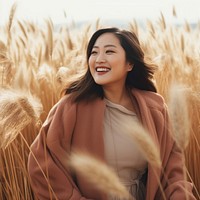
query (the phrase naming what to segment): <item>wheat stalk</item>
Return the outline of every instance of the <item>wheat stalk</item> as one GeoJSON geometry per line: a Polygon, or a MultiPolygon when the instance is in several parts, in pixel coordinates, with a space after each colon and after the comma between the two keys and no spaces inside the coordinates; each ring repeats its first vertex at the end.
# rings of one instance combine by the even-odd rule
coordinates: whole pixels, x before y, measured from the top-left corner
{"type": "Polygon", "coordinates": [[[38,120],[41,113],[42,107],[40,103],[37,99],[30,95],[21,93],[20,91],[6,90],[5,89],[0,91],[0,111],[1,109],[0,118],[0,146],[1,148],[5,148],[15,139],[19,132],[25,128],[28,124],[32,122],[36,122],[38,120]]]}
{"type": "Polygon", "coordinates": [[[138,146],[145,157],[150,164],[157,167],[161,167],[161,163],[159,147],[157,146],[148,132],[139,122],[127,121],[123,123],[126,131],[125,131],[135,142],[138,146]]]}
{"type": "Polygon", "coordinates": [[[106,164],[99,160],[93,157],[86,154],[80,153],[73,153],[70,158],[70,165],[76,172],[81,174],[85,179],[100,191],[114,197],[127,198],[129,198],[129,194],[126,189],[121,183],[119,179],[112,169],[107,166],[106,164]]]}
{"type": "Polygon", "coordinates": [[[187,92],[186,88],[182,86],[177,84],[173,84],[170,89],[169,92],[169,102],[168,104],[170,117],[173,131],[172,132],[175,140],[179,147],[184,150],[187,146],[189,142],[190,134],[190,121],[188,111],[187,101],[186,92],[187,92]]]}
{"type": "Polygon", "coordinates": [[[176,17],[177,19],[177,15],[175,6],[173,6],[172,11],[173,17],[176,17]]]}
{"type": "Polygon", "coordinates": [[[51,61],[52,60],[53,48],[53,24],[51,20],[51,19],[47,20],[46,19],[47,27],[47,31],[48,29],[47,34],[46,49],[46,53],[45,57],[46,55],[46,59],[47,61],[49,60],[51,61]]]}
{"type": "Polygon", "coordinates": [[[10,12],[8,25],[7,28],[7,47],[9,48],[10,47],[11,35],[11,29],[13,22],[14,16],[16,11],[17,5],[17,3],[14,3],[11,8],[10,12]]]}
{"type": "MultiPolygon", "coordinates": [[[[173,84],[170,89],[169,94],[169,111],[171,119],[173,132],[172,131],[175,140],[177,144],[184,154],[184,151],[188,145],[190,136],[190,122],[189,118],[187,102],[186,93],[187,92],[186,88],[181,85],[177,84],[173,84]]],[[[183,171],[184,175],[184,180],[187,180],[186,168],[184,167],[183,171]]],[[[188,193],[185,185],[184,187],[186,198],[187,199],[189,199],[188,193]]]]}

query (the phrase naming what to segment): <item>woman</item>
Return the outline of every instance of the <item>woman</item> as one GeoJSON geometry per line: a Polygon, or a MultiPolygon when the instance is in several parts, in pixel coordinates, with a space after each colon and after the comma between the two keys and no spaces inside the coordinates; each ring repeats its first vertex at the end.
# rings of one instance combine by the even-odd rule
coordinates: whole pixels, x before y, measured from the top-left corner
{"type": "Polygon", "coordinates": [[[65,95],[51,110],[37,137],[31,147],[31,152],[29,156],[28,168],[30,173],[32,188],[40,200],[52,199],[69,200],[88,199],[109,199],[77,174],[71,174],[68,165],[67,158],[73,150],[88,152],[95,157],[104,161],[115,170],[121,181],[133,197],[139,200],[150,200],[167,199],[186,199],[185,194],[187,191],[189,199],[195,199],[191,191],[192,189],[190,184],[184,180],[183,171],[183,156],[171,136],[168,121],[168,116],[165,104],[162,97],[156,93],[156,88],[152,80],[155,68],[152,64],[147,64],[144,60],[144,54],[141,48],[138,40],[135,34],[125,30],[120,30],[116,28],[107,28],[96,31],[91,38],[88,45],[87,52],[88,69],[86,73],[81,79],[74,82],[65,90],[65,95]],[[163,173],[160,169],[156,169],[156,175],[153,167],[143,156],[135,143],[126,137],[123,121],[131,121],[129,120],[141,122],[148,131],[155,143],[160,149],[163,173]],[[158,182],[156,176],[160,179],[158,182]],[[145,174],[147,177],[145,181],[145,174]]]}

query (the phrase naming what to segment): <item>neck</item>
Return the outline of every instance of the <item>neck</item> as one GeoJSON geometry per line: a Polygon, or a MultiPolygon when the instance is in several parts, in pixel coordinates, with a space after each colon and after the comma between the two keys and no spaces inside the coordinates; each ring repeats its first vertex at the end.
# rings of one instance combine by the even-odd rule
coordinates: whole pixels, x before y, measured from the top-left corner
{"type": "Polygon", "coordinates": [[[108,100],[114,102],[112,103],[123,104],[123,102],[127,100],[128,97],[129,99],[129,95],[126,87],[124,86],[120,88],[119,87],[113,88],[114,87],[110,88],[107,88],[109,87],[104,88],[104,92],[105,96],[108,100]]]}

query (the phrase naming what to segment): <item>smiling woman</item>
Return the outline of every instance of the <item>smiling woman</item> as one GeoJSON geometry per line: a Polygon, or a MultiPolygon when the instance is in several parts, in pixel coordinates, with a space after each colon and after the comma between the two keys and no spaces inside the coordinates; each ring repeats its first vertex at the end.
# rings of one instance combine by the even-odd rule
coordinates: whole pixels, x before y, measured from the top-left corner
{"type": "Polygon", "coordinates": [[[88,163],[84,162],[87,166],[77,165],[75,169],[71,163],[71,156],[77,152],[87,154],[96,160],[103,162],[103,169],[106,165],[114,171],[116,176],[129,195],[128,199],[145,200],[152,200],[156,199],[165,200],[170,199],[195,200],[192,191],[192,185],[184,178],[184,161],[182,152],[172,137],[172,131],[166,105],[162,97],[157,93],[156,88],[152,80],[155,66],[146,62],[136,34],[127,30],[121,30],[117,28],[98,29],[92,36],[87,47],[87,70],[83,76],[72,83],[65,90],[65,95],[51,110],[38,135],[31,147],[31,151],[29,155],[28,169],[30,174],[32,187],[36,195],[42,200],[51,199],[69,200],[90,199],[106,200],[121,199],[119,193],[110,192],[109,188],[102,191],[101,182],[103,174],[96,173],[96,177],[93,170],[88,174],[88,163]]]}

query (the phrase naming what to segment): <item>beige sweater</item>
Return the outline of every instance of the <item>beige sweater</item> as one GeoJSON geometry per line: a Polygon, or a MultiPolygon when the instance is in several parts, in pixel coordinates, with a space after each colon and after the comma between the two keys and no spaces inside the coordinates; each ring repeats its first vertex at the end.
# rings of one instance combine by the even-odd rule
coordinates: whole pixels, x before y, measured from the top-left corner
{"type": "Polygon", "coordinates": [[[140,180],[147,168],[147,162],[142,153],[139,147],[135,141],[130,136],[131,132],[127,133],[126,125],[127,122],[131,123],[138,122],[138,118],[134,112],[129,110],[122,106],[114,103],[106,99],[105,98],[106,105],[104,121],[104,141],[105,157],[108,164],[113,168],[120,179],[131,195],[137,199],[141,200],[145,200],[145,188],[143,184],[140,180]]]}

